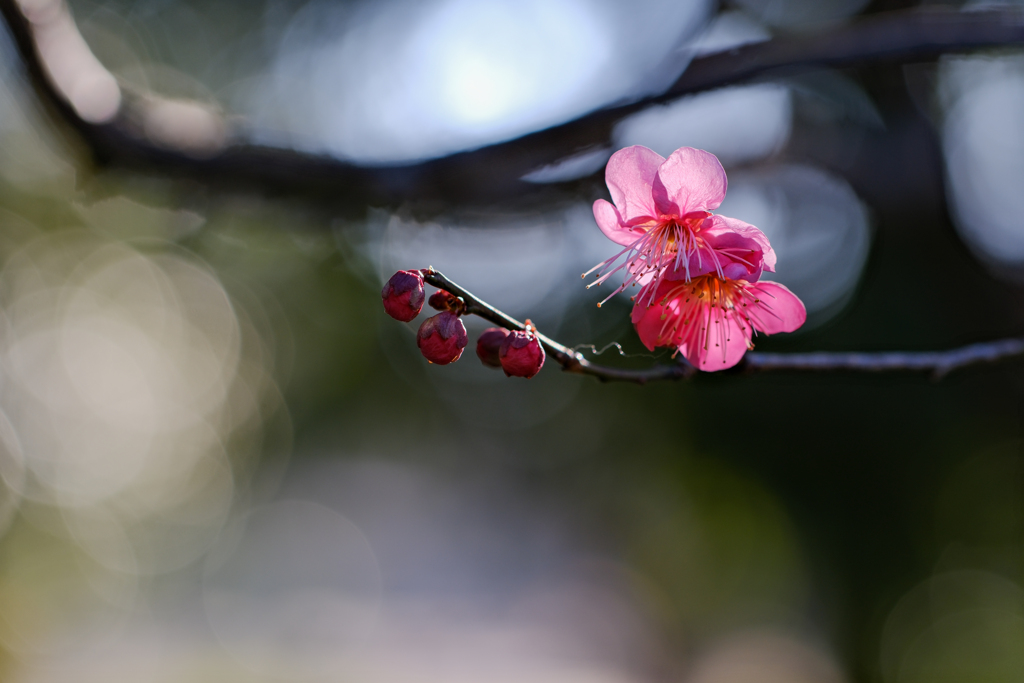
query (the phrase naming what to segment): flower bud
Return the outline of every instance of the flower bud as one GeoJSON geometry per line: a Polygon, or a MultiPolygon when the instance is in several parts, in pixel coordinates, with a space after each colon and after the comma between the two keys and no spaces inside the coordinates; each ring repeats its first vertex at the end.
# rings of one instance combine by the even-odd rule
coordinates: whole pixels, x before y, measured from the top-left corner
{"type": "Polygon", "coordinates": [[[457,314],[465,307],[458,298],[445,290],[440,289],[429,297],[428,304],[437,311],[450,311],[457,314]]]}
{"type": "Polygon", "coordinates": [[[499,352],[502,342],[510,335],[509,331],[503,328],[493,327],[484,330],[478,339],[476,350],[478,356],[484,365],[494,368],[498,368],[502,367],[499,356],[499,352]]]}
{"type": "Polygon", "coordinates": [[[432,363],[440,365],[445,365],[458,360],[467,344],[468,340],[466,329],[463,323],[455,314],[448,311],[444,311],[425,320],[420,327],[417,336],[417,344],[425,358],[432,363]]]}
{"type": "Polygon", "coordinates": [[[391,277],[382,290],[382,299],[385,310],[392,317],[400,321],[408,322],[414,319],[421,311],[424,300],[424,281],[419,271],[398,271],[391,277]]]}
{"type": "Polygon", "coordinates": [[[537,374],[543,366],[545,359],[545,352],[536,335],[529,332],[516,331],[509,334],[501,344],[499,351],[500,364],[507,376],[516,376],[530,378],[537,374]]]}

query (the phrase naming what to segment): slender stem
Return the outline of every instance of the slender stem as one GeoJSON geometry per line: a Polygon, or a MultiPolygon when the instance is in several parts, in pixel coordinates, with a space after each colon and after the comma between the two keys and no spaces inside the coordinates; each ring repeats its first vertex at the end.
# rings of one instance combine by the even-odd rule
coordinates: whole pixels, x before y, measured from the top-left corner
{"type": "MultiPolygon", "coordinates": [[[[671,366],[666,365],[644,370],[634,370],[615,368],[597,365],[584,358],[582,354],[537,331],[538,337],[547,354],[558,362],[566,372],[595,376],[604,381],[622,381],[644,384],[651,381],[667,379],[679,379],[691,376],[697,371],[685,361],[671,366]]],[[[506,329],[513,330],[526,330],[526,325],[502,312],[474,295],[436,270],[426,269],[421,271],[426,282],[434,286],[445,290],[462,299],[466,306],[465,313],[477,316],[506,329]]]]}
{"type": "MultiPolygon", "coordinates": [[[[78,32],[62,0],[54,0],[40,17],[27,18],[18,0],[0,0],[0,10],[37,92],[52,113],[78,135],[97,161],[110,165],[187,178],[223,188],[296,195],[349,207],[413,201],[491,202],[546,191],[521,180],[526,173],[578,152],[608,145],[615,125],[631,113],[687,95],[753,79],[786,76],[807,69],[929,59],[941,54],[1024,43],[1024,11],[1006,8],[967,12],[944,9],[917,9],[866,16],[812,35],[782,37],[692,59],[677,81],[663,93],[582,115],[569,122],[503,142],[441,158],[400,165],[363,167],[326,156],[250,144],[241,129],[211,148],[189,147],[196,142],[186,136],[181,146],[168,139],[154,141],[145,131],[154,129],[146,123],[154,111],[152,94],[134,92],[121,82],[121,108],[113,119],[98,123],[86,121],[71,103],[83,83],[70,79],[76,87],[67,92],[52,74],[67,76],[68,64],[100,66],[83,40],[71,40],[78,32]],[[44,50],[54,16],[62,20],[62,50],[44,50]],[[72,47],[82,54],[67,55],[72,47]]],[[[211,126],[228,124],[213,111],[205,111],[211,126]]],[[[680,70],[691,57],[680,53],[680,70]]]]}
{"type": "MultiPolygon", "coordinates": [[[[976,344],[944,351],[859,353],[825,352],[784,354],[751,352],[746,354],[738,369],[749,372],[778,371],[847,371],[877,373],[882,372],[927,372],[938,380],[957,368],[1024,355],[1024,338],[1011,338],[976,344]]],[[[630,370],[599,365],[584,358],[582,354],[538,332],[538,337],[547,354],[558,362],[566,372],[593,376],[603,381],[621,381],[642,384],[654,381],[688,379],[697,374],[697,370],[684,360],[668,365],[656,365],[648,369],[630,370]]],[[[422,271],[425,281],[462,299],[466,306],[465,312],[482,318],[506,329],[525,330],[525,324],[509,316],[474,295],[436,270],[426,269],[422,271]]]]}
{"type": "Polygon", "coordinates": [[[993,362],[1010,357],[1024,355],[1024,338],[1010,338],[980,343],[944,351],[920,352],[836,353],[819,352],[799,354],[749,353],[746,358],[748,366],[760,371],[777,370],[803,371],[842,370],[869,372],[910,371],[930,372],[937,380],[955,369],[978,363],[993,362]]]}

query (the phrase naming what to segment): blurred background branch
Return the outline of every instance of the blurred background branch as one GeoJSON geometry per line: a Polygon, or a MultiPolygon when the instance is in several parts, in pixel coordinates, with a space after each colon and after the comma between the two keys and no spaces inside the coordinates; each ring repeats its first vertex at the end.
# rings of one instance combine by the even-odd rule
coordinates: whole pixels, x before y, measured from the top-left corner
{"type": "Polygon", "coordinates": [[[695,58],[681,76],[663,93],[591,112],[574,120],[503,142],[416,163],[374,166],[358,165],[329,156],[254,144],[230,131],[230,123],[221,114],[197,102],[164,99],[136,93],[104,69],[83,40],[63,0],[0,0],[0,8],[37,92],[55,116],[76,133],[98,164],[186,177],[223,188],[300,195],[338,205],[424,201],[489,202],[545,191],[523,180],[524,175],[569,156],[608,145],[613,126],[627,116],[655,104],[664,103],[691,94],[769,75],[789,75],[811,69],[872,63],[921,61],[943,54],[1024,43],[1024,13],[1014,7],[966,12],[944,9],[916,9],[871,16],[810,35],[790,35],[695,58]]]}

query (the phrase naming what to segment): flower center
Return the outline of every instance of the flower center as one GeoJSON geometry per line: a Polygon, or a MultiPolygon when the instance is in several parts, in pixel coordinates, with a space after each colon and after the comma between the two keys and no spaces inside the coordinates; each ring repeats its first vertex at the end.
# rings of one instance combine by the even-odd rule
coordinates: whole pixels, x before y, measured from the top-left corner
{"type": "MultiPolygon", "coordinates": [[[[644,230],[642,226],[635,226],[634,230],[641,230],[637,239],[611,258],[599,264],[583,275],[584,277],[598,269],[603,269],[600,276],[586,288],[600,285],[616,272],[625,269],[627,274],[622,285],[612,292],[600,305],[631,285],[648,286],[652,295],[667,268],[684,270],[689,281],[690,260],[695,254],[699,258],[705,242],[698,234],[703,224],[712,214],[706,211],[694,211],[681,216],[662,216],[649,228],[644,230]],[[624,256],[625,261],[612,269],[612,265],[624,256]]],[[[709,251],[708,256],[713,259],[717,271],[721,274],[721,267],[713,251],[709,251]]]]}
{"type": "Polygon", "coordinates": [[[681,217],[675,216],[667,216],[662,218],[648,233],[655,243],[664,240],[665,252],[677,252],[681,245],[685,249],[688,242],[699,242],[697,235],[700,231],[704,221],[712,215],[709,211],[696,211],[688,213],[681,217]]]}
{"type": "Polygon", "coordinates": [[[688,282],[681,282],[676,286],[670,289],[658,303],[662,306],[666,306],[668,302],[678,298],[681,302],[680,308],[689,307],[685,305],[718,307],[725,311],[731,311],[739,305],[745,305],[743,301],[745,297],[745,282],[722,279],[710,274],[696,277],[688,282]]]}
{"type": "MultiPolygon", "coordinates": [[[[731,343],[730,330],[734,327],[745,333],[751,323],[746,308],[761,301],[752,295],[745,281],[727,280],[710,274],[696,277],[688,282],[681,282],[670,288],[656,302],[662,309],[661,318],[662,324],[657,337],[658,345],[700,347],[706,352],[720,351],[722,362],[726,362],[726,346],[731,343]]],[[[748,348],[753,348],[748,337],[745,341],[748,348]]]]}

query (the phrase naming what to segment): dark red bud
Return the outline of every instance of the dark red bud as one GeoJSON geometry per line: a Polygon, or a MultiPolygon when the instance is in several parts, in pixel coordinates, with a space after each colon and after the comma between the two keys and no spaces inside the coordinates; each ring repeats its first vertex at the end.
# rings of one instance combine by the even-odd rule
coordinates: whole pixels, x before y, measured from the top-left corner
{"type": "Polygon", "coordinates": [[[382,299],[385,310],[391,317],[404,322],[408,322],[414,319],[421,311],[424,300],[424,281],[419,271],[398,271],[391,277],[382,290],[382,299]]]}
{"type": "Polygon", "coordinates": [[[423,355],[428,361],[440,365],[446,365],[459,359],[468,342],[467,332],[463,323],[455,314],[448,311],[444,311],[425,320],[420,327],[417,336],[417,344],[423,355]]]}
{"type": "Polygon", "coordinates": [[[437,311],[450,311],[457,314],[462,314],[463,304],[459,299],[445,290],[438,290],[428,298],[428,304],[437,311]]]}
{"type": "Polygon", "coordinates": [[[506,375],[530,378],[537,374],[543,366],[545,359],[545,352],[536,336],[532,333],[516,331],[509,334],[502,343],[499,350],[500,363],[506,375]]]}
{"type": "Polygon", "coordinates": [[[492,327],[485,330],[480,336],[477,343],[476,352],[483,364],[489,367],[496,368],[502,367],[499,355],[499,351],[502,343],[510,333],[509,331],[503,328],[492,327]]]}

